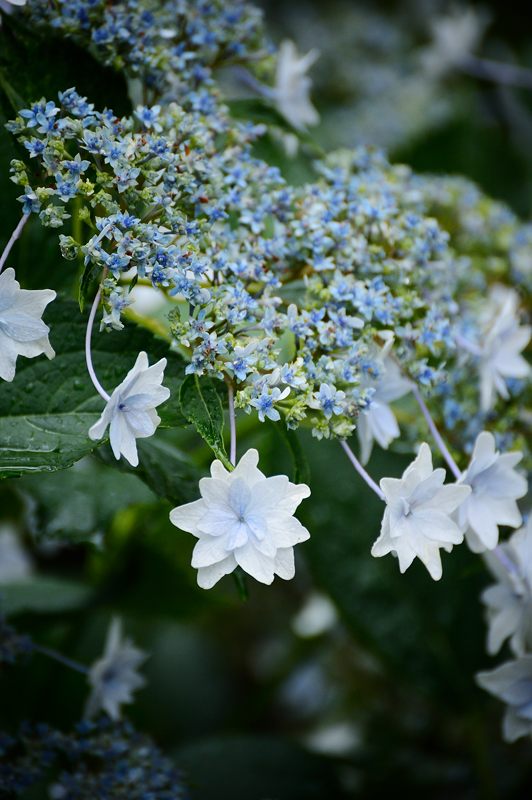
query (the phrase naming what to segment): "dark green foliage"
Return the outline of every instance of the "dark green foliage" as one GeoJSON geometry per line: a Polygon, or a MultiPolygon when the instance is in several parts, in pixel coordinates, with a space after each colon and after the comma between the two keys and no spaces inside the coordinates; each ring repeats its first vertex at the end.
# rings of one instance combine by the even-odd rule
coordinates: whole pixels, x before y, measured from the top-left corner
{"type": "Polygon", "coordinates": [[[180,406],[184,417],[193,425],[204,440],[211,448],[216,456],[227,466],[229,462],[225,448],[223,438],[224,417],[222,403],[216,387],[213,381],[209,379],[201,379],[196,375],[188,375],[182,383],[179,395],[180,406]]]}
{"type": "MultiPolygon", "coordinates": [[[[56,299],[47,310],[44,317],[51,330],[50,340],[56,352],[52,370],[46,357],[31,359],[18,358],[16,381],[10,384],[3,383],[0,395],[0,478],[37,472],[64,469],[95,449],[99,444],[88,439],[88,430],[99,418],[104,403],[91,385],[86,369],[84,347],[86,320],[74,302],[56,299]]],[[[175,405],[183,371],[183,362],[178,355],[170,353],[167,344],[138,326],[131,326],[120,332],[93,334],[93,362],[102,384],[110,391],[123,380],[133,365],[140,350],[147,350],[152,362],[162,357],[168,358],[165,381],[173,396],[160,410],[162,425],[172,427],[186,422],[175,405]]]]}

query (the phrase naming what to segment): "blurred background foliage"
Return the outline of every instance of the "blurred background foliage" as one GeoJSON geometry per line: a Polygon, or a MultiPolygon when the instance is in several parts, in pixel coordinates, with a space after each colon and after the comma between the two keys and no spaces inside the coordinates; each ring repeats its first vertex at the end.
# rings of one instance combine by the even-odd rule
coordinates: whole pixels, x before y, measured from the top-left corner
{"type": "MultiPolygon", "coordinates": [[[[532,771],[529,740],[506,746],[500,738],[501,706],[477,689],[472,674],[491,663],[485,651],[485,628],[478,594],[488,581],[479,559],[460,547],[444,559],[444,578],[436,585],[417,562],[403,577],[393,559],[372,559],[369,552],[379,528],[380,504],[354,475],[337,444],[300,437],[304,457],[310,466],[312,495],[299,516],[312,532],[311,540],[298,548],[296,580],[265,587],[250,581],[245,602],[230,576],[208,593],[197,588],[190,560],[194,540],[168,523],[170,504],[193,498],[195,477],[206,470],[212,456],[193,431],[161,431],[148,443],[141,474],[112,469],[104,450],[63,471],[0,482],[0,536],[15,531],[28,557],[18,579],[4,582],[0,549],[0,589],[3,610],[17,627],[41,643],[88,664],[100,654],[110,616],[122,614],[128,634],[150,655],[144,670],[148,682],[126,714],[140,730],[148,731],[185,772],[192,797],[201,800],[311,800],[315,798],[381,798],[402,790],[412,799],[530,798],[532,771]]],[[[422,59],[435,17],[451,10],[449,3],[426,0],[372,3],[269,0],[263,4],[272,39],[293,38],[303,52],[317,45],[322,55],[313,70],[313,98],[322,118],[313,136],[323,148],[367,142],[387,148],[391,157],[423,171],[466,175],[526,218],[532,210],[532,91],[506,86],[451,70],[435,77],[422,59]]],[[[9,70],[11,84],[24,102],[74,85],[98,105],[128,111],[122,80],[73,46],[51,40],[26,43],[32,61],[26,60],[11,27],[1,33],[0,78],[9,70]]],[[[0,671],[0,728],[13,730],[21,719],[43,720],[66,729],[80,717],[88,691],[83,677],[36,653],[21,665],[0,671]]],[[[61,260],[55,233],[32,220],[14,254],[14,266],[25,287],[54,286],[75,297],[80,264],[61,260]]],[[[478,49],[485,57],[532,68],[531,20],[510,3],[486,2],[475,9],[487,22],[478,49]]],[[[286,441],[273,424],[257,425],[241,419],[239,450],[258,445],[265,474],[294,473],[294,462],[286,441]]],[[[8,163],[18,152],[12,136],[0,134],[0,241],[5,242],[18,217],[17,188],[8,180],[8,163]]],[[[292,163],[273,140],[263,155],[280,164],[290,179],[303,180],[311,162],[305,150],[292,163]]],[[[402,456],[376,452],[369,467],[373,475],[399,475],[407,462],[402,456]]],[[[18,97],[0,92],[0,123],[12,116],[18,97]]]]}

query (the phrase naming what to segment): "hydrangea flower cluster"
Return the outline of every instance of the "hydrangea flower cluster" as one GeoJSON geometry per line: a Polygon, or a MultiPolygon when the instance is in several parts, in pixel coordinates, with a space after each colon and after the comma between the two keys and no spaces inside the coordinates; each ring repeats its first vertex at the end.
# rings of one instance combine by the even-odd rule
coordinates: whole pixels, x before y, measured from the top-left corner
{"type": "Polygon", "coordinates": [[[252,156],[251,143],[262,129],[236,124],[221,107],[217,116],[187,113],[175,104],[137,109],[134,118],[116,119],[110,111],[101,113],[72,89],[60,94],[60,105],[44,100],[25,110],[9,126],[40,166],[42,186],[31,186],[26,165],[13,163],[13,179],[25,189],[21,199],[25,213],[37,212],[44,224],[59,226],[68,215],[69,200],[80,198],[84,205],[82,220],[95,231],[85,243],[61,236],[62,251],[68,259],[84,254],[87,275],[102,278],[106,325],[120,329],[122,312],[128,306],[127,286],[132,280],[148,282],[176,299],[171,328],[176,341],[191,360],[187,372],[229,379],[236,387],[236,406],[277,421],[281,411],[290,427],[308,423],[316,436],[347,435],[354,430],[358,414],[368,407],[383,365],[374,341],[386,342],[395,331],[395,355],[411,376],[430,386],[439,378],[442,356],[452,345],[448,317],[456,310],[452,295],[454,269],[445,231],[402,199],[386,160],[363,151],[340,153],[317,165],[320,180],[300,188],[287,186],[276,169],[252,156]]]}
{"type": "Polygon", "coordinates": [[[108,3],[103,0],[64,0],[51,4],[45,0],[29,0],[28,7],[32,24],[57,30],[64,36],[73,39],[91,51],[102,63],[124,71],[127,77],[137,80],[145,98],[161,96],[176,101],[190,109],[208,109],[212,102],[211,96],[216,90],[212,75],[214,69],[255,60],[258,52],[267,53],[262,30],[262,14],[258,8],[241,0],[168,0],[158,3],[144,3],[137,0],[108,3]]]}
{"type": "Polygon", "coordinates": [[[45,724],[23,724],[17,736],[0,734],[0,785],[8,797],[24,797],[30,788],[38,783],[47,786],[50,798],[65,798],[127,797],[133,800],[145,800],[150,797],[160,800],[182,800],[188,796],[181,773],[169,759],[164,756],[148,737],[139,733],[127,722],[115,723],[105,717],[93,722],[85,721],[78,723],[71,732],[65,733],[45,724]]]}
{"type": "Polygon", "coordinates": [[[21,634],[11,625],[7,623],[4,616],[0,614],[0,665],[13,664],[19,659],[30,654],[32,650],[32,644],[31,640],[28,636],[21,634]]]}

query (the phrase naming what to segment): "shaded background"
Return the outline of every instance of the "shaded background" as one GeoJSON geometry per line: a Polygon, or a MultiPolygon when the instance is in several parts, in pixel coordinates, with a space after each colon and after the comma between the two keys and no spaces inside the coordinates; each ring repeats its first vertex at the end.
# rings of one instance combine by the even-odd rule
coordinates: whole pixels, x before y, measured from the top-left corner
{"type": "MultiPolygon", "coordinates": [[[[197,588],[190,560],[194,540],[168,524],[169,504],[159,501],[136,476],[117,473],[95,456],[64,472],[0,484],[0,522],[19,531],[33,562],[33,580],[2,587],[5,608],[19,629],[87,664],[100,654],[110,616],[120,612],[133,639],[152,655],[144,668],[149,683],[127,712],[137,727],[148,732],[183,767],[196,800],[297,800],[388,797],[399,789],[413,798],[527,798],[532,788],[530,740],[507,746],[501,740],[502,705],[476,688],[473,673],[495,663],[485,652],[485,628],[479,594],[489,580],[479,559],[460,547],[444,559],[444,578],[436,585],[418,562],[402,577],[393,559],[372,559],[368,552],[379,531],[380,505],[344,462],[337,443],[302,439],[311,470],[312,498],[303,504],[300,517],[313,533],[309,542],[297,548],[297,579],[264,587],[249,581],[249,599],[244,602],[230,576],[208,594],[197,588]],[[87,481],[96,488],[87,496],[87,481]]],[[[324,148],[369,142],[387,149],[393,161],[402,161],[421,171],[464,174],[526,218],[532,213],[532,93],[449,70],[434,80],[423,67],[422,52],[430,43],[430,22],[453,7],[448,3],[264,2],[271,38],[293,38],[303,51],[317,45],[322,56],[312,70],[314,99],[323,119],[313,134],[324,148]]],[[[67,728],[80,716],[87,693],[83,678],[36,654],[24,665],[0,673],[0,728],[11,729],[24,717],[67,728]]],[[[34,65],[19,65],[45,93],[77,83],[79,90],[117,107],[123,88],[118,78],[83,59],[73,46],[54,67],[51,42],[36,45],[34,65]]],[[[493,2],[474,7],[490,20],[475,52],[485,57],[532,68],[531,21],[509,3],[493,2]]],[[[67,292],[72,282],[59,258],[54,231],[43,232],[34,222],[17,250],[17,270],[28,286],[47,286],[52,269],[61,275],[67,292]]],[[[245,419],[239,439],[239,451],[258,444],[264,472],[292,471],[290,456],[273,426],[255,426],[245,419]]],[[[9,137],[0,135],[2,213],[0,239],[6,239],[18,216],[17,189],[7,182],[7,161],[17,153],[9,137]]],[[[164,434],[205,468],[211,458],[192,433],[164,434]]],[[[369,468],[374,475],[400,474],[405,463],[400,456],[376,453],[369,468]]],[[[305,168],[296,161],[286,170],[301,178],[305,168]]],[[[11,113],[2,95],[2,115],[11,113]]]]}

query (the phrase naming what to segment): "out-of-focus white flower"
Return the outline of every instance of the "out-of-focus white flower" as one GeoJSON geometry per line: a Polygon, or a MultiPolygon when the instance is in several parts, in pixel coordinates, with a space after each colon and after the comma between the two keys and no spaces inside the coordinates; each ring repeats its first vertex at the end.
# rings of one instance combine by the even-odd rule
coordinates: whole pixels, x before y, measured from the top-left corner
{"type": "Polygon", "coordinates": [[[167,304],[167,299],[163,292],[152,286],[148,286],[137,284],[129,293],[132,304],[132,309],[136,314],[149,316],[162,310],[167,304]]]}
{"type": "Polygon", "coordinates": [[[374,440],[384,449],[387,449],[392,440],[400,436],[400,430],[395,416],[389,404],[405,395],[411,391],[412,385],[410,381],[404,377],[395,361],[388,357],[383,362],[381,374],[376,381],[366,380],[365,386],[376,388],[368,406],[359,416],[357,422],[357,432],[360,445],[360,459],[363,464],[367,463],[371,455],[374,440]]]}
{"type": "Polygon", "coordinates": [[[338,619],[338,615],[335,607],[329,598],[323,594],[313,593],[307,599],[304,605],[293,619],[292,626],[295,633],[302,638],[309,638],[320,635],[334,627],[338,619]]]}
{"type": "Polygon", "coordinates": [[[15,375],[17,359],[19,355],[32,358],[44,353],[48,358],[53,358],[55,353],[49,342],[49,328],[41,319],[46,306],[56,297],[55,291],[47,289],[43,290],[29,290],[21,289],[12,268],[7,268],[0,276],[0,378],[11,382],[15,375]]]}
{"type": "Polygon", "coordinates": [[[530,367],[521,353],[526,347],[531,337],[531,326],[520,326],[518,313],[519,297],[515,290],[497,284],[491,289],[488,302],[480,320],[482,333],[480,360],[480,379],[481,407],[484,412],[492,408],[497,394],[505,399],[509,397],[506,380],[510,378],[526,378],[530,373],[530,367]]]}
{"type": "Polygon", "coordinates": [[[319,117],[318,113],[310,101],[309,93],[312,82],[306,73],[318,58],[319,52],[313,49],[303,56],[299,55],[293,41],[285,40],[280,44],[277,61],[275,84],[272,92],[272,96],[279,111],[296,130],[304,130],[307,126],[317,124],[319,117]]]}
{"type": "Polygon", "coordinates": [[[305,746],[312,751],[324,755],[336,757],[349,756],[359,747],[362,741],[361,731],[355,726],[351,720],[346,720],[321,724],[305,736],[305,746]]]}
{"type": "Polygon", "coordinates": [[[113,392],[99,420],[89,429],[89,437],[94,440],[102,439],[108,426],[110,430],[110,443],[116,459],[123,455],[133,467],[139,464],[136,442],[136,438],[145,438],[153,435],[161,420],[154,409],[169,398],[171,392],[165,387],[161,386],[167,361],[165,357],[150,367],[146,352],[140,352],[134,366],[128,373],[125,379],[113,392]]]}
{"type": "Polygon", "coordinates": [[[491,433],[484,431],[477,437],[469,466],[458,483],[472,487],[472,492],[458,510],[458,521],[466,536],[466,540],[471,550],[477,553],[492,549],[498,544],[498,525],[517,527],[523,522],[516,501],[527,493],[527,483],[524,477],[518,474],[514,468],[522,458],[522,453],[516,452],[501,454],[495,449],[495,439],[491,433]]]}
{"type": "Polygon", "coordinates": [[[527,655],[504,664],[491,671],[480,672],[476,676],[478,684],[484,689],[506,703],[508,707],[503,722],[503,736],[506,741],[512,742],[523,736],[532,735],[532,655],[527,655]]]}
{"type": "Polygon", "coordinates": [[[486,554],[485,559],[491,571],[498,582],[484,590],[481,597],[487,608],[487,617],[489,626],[487,647],[489,654],[495,654],[507,638],[513,652],[519,656],[532,651],[532,513],[528,519],[527,525],[513,533],[508,542],[499,545],[497,549],[486,554]]]}
{"type": "Polygon", "coordinates": [[[380,535],[373,545],[371,552],[373,556],[380,557],[392,552],[397,555],[401,572],[405,571],[417,556],[422,561],[434,580],[440,579],[442,574],[440,547],[450,552],[454,545],[463,542],[463,533],[450,516],[472,491],[469,486],[444,485],[445,470],[440,468],[433,471],[431,450],[427,444],[423,442],[416,458],[405,471],[401,479],[383,478],[379,483],[385,497],[386,507],[382,522],[380,535]]]}
{"type": "Polygon", "coordinates": [[[22,545],[15,529],[9,525],[0,525],[0,585],[22,580],[27,578],[33,573],[32,560],[22,545]]]}
{"type": "Polygon", "coordinates": [[[460,66],[472,53],[480,41],[488,21],[485,15],[478,12],[472,8],[468,7],[453,10],[450,14],[437,18],[431,22],[432,44],[424,50],[422,58],[424,69],[431,75],[438,77],[451,70],[460,66]]]}
{"type": "Polygon", "coordinates": [[[121,619],[113,618],[108,631],[104,653],[101,659],[97,660],[90,668],[88,679],[92,688],[84,715],[91,718],[103,710],[114,720],[120,719],[120,704],[132,702],[132,692],[146,684],[143,677],[137,673],[137,669],[147,659],[147,654],[134,646],[129,638],[123,638],[121,619]]]}
{"type": "Polygon", "coordinates": [[[12,11],[13,6],[17,7],[21,7],[26,4],[27,0],[0,0],[0,9],[9,13],[12,11]]]}
{"type": "Polygon", "coordinates": [[[293,515],[302,500],[310,495],[310,488],[304,484],[293,485],[284,474],[267,478],[258,468],[258,451],[249,449],[231,473],[216,459],[211,466],[211,478],[201,478],[199,485],[201,499],[175,508],[170,514],[171,522],[179,528],[196,536],[198,540],[193,551],[192,566],[198,568],[197,582],[200,587],[208,589],[238,566],[261,583],[271,584],[275,574],[284,579],[291,579],[295,574],[293,546],[309,538],[309,532],[293,515]]]}

